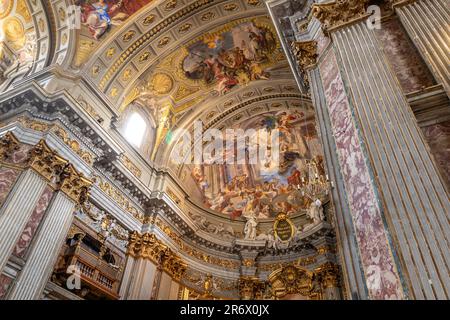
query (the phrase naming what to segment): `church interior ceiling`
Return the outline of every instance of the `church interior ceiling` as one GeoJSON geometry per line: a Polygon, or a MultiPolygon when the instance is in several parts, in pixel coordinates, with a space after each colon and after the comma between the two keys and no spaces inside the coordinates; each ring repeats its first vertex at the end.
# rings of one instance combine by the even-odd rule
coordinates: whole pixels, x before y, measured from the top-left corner
{"type": "MultiPolygon", "coordinates": [[[[0,43],[2,61],[14,73],[16,67],[38,71],[51,61],[83,79],[104,101],[115,127],[123,136],[121,141],[126,141],[124,130],[130,117],[135,113],[143,116],[147,129],[141,146],[128,145],[124,149],[139,153],[145,164],[168,172],[173,180],[164,191],[184,212],[196,229],[196,238],[179,240],[185,230],[171,231],[161,219],[159,228],[192,258],[222,270],[230,269],[229,278],[224,280],[224,288],[237,277],[239,265],[233,245],[237,239],[256,240],[261,248],[270,239],[271,245],[267,252],[286,254],[289,247],[293,250],[292,255],[279,258],[261,257],[267,263],[261,272],[267,277],[274,269],[318,252],[308,244],[324,219],[321,204],[329,206],[328,181],[324,170],[323,153],[316,126],[315,114],[310,97],[300,92],[283,50],[275,27],[262,0],[169,0],[165,1],[145,0],[77,0],[73,3],[80,8],[80,26],[72,29],[67,22],[69,0],[56,0],[49,3],[55,13],[53,23],[40,18],[44,10],[40,1],[4,1],[0,2],[0,27],[3,31],[0,43]],[[205,129],[213,128],[225,133],[226,129],[280,132],[280,166],[270,162],[262,164],[179,164],[172,161],[174,150],[182,139],[176,133],[179,128],[191,130],[199,119],[205,129]],[[285,239],[275,244],[274,223],[288,231],[285,239]],[[258,230],[248,238],[245,226],[258,219],[258,230]],[[51,36],[48,27],[58,25],[58,31],[51,36]],[[54,38],[52,49],[48,44],[54,38]],[[7,57],[20,57],[14,60],[7,57]]],[[[106,223],[104,217],[92,209],[87,213],[79,212],[76,216],[99,232],[113,224],[118,246],[124,250],[128,232],[121,222],[108,218],[106,223]]],[[[141,222],[145,219],[138,201],[129,201],[106,179],[97,176],[95,184],[141,222]]],[[[79,104],[103,126],[110,123],[110,118],[104,123],[94,107],[77,92],[79,104]]],[[[147,175],[124,154],[119,158],[137,179],[147,175]]],[[[190,285],[201,291],[206,276],[190,269],[193,274],[190,285]]],[[[90,166],[97,161],[78,145],[77,149],[90,166]]],[[[54,130],[74,150],[75,139],[71,140],[63,130],[54,130]]],[[[320,236],[333,236],[332,227],[328,223],[320,236]]],[[[251,266],[255,258],[243,258],[251,266]]]]}
{"type": "Polygon", "coordinates": [[[275,29],[261,0],[187,2],[172,0],[161,4],[144,1],[133,2],[111,1],[92,3],[85,1],[81,2],[83,24],[77,36],[79,44],[72,63],[73,68],[86,74],[96,86],[106,94],[116,109],[119,119],[125,120],[130,111],[137,108],[143,110],[153,126],[146,147],[140,149],[146,158],[169,168],[184,190],[189,190],[189,198],[207,210],[231,219],[237,218],[254,206],[260,219],[273,219],[279,211],[286,210],[293,215],[304,215],[311,201],[294,188],[311,175],[323,170],[322,155],[315,127],[314,112],[308,98],[300,94],[283,52],[275,29]],[[246,129],[250,128],[279,129],[282,133],[283,172],[257,166],[223,165],[198,166],[173,164],[170,160],[172,149],[177,142],[172,133],[178,128],[191,128],[194,120],[200,120],[208,126],[220,129],[227,127],[246,129]]]}
{"type": "MultiPolygon", "coordinates": [[[[42,220],[54,194],[60,194],[68,170],[87,186],[78,185],[77,206],[67,216],[71,223],[51,280],[62,287],[69,276],[65,271],[69,260],[76,258],[91,273],[83,276],[97,289],[82,297],[118,299],[128,257],[143,259],[180,285],[178,294],[189,299],[234,298],[263,299],[267,298],[320,299],[325,292],[330,297],[346,290],[339,282],[341,273],[361,297],[401,296],[402,275],[421,269],[412,264],[402,271],[405,252],[432,266],[416,275],[426,287],[439,283],[433,274],[447,276],[444,268],[431,265],[435,258],[425,250],[415,250],[415,240],[426,248],[431,241],[444,240],[445,214],[438,211],[446,199],[442,180],[449,184],[449,135],[448,80],[443,47],[447,46],[441,20],[428,13],[440,6],[443,0],[390,1],[242,0],[0,0],[0,147],[6,156],[1,155],[0,211],[22,172],[32,168],[23,155],[43,150],[65,165],[62,169],[36,171],[49,184],[40,199],[47,204],[36,211],[42,220]],[[211,132],[223,138],[232,129],[231,148],[216,148],[208,156],[224,161],[208,162],[204,152],[214,144],[196,131],[200,126],[200,133],[211,132]],[[382,29],[368,32],[362,23],[368,4],[380,5],[382,29]],[[399,16],[400,8],[413,6],[428,8],[419,27],[404,23],[409,15],[399,16]],[[257,139],[278,132],[277,150],[257,139]],[[277,154],[278,158],[248,162],[257,147],[265,156],[277,154]],[[366,289],[379,283],[386,278],[387,292],[366,289]],[[403,226],[415,214],[410,235],[403,226]],[[435,47],[425,48],[428,35],[435,47]],[[103,269],[102,278],[92,270],[103,269]],[[196,146],[203,152],[197,159],[196,146]]],[[[14,276],[0,272],[0,299],[17,288],[14,276]]],[[[22,234],[28,247],[33,235],[42,235],[38,220],[22,234]]],[[[2,260],[16,268],[9,255],[2,260]]]]}

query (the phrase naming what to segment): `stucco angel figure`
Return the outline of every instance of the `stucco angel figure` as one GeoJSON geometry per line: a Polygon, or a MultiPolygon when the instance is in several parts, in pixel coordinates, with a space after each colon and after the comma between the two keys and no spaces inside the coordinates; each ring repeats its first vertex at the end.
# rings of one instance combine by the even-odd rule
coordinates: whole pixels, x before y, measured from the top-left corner
{"type": "Polygon", "coordinates": [[[252,215],[243,216],[247,219],[247,221],[244,228],[244,239],[249,240],[255,240],[256,238],[257,228],[258,222],[254,214],[250,214],[252,215]]]}

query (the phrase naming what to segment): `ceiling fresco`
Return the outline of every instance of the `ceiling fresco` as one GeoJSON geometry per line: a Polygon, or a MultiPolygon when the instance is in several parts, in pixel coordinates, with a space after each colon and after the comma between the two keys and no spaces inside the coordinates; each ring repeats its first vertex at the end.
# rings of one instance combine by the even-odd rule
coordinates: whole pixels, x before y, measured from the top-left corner
{"type": "Polygon", "coordinates": [[[184,175],[184,183],[186,190],[190,190],[193,200],[209,209],[233,219],[243,216],[246,217],[254,215],[259,219],[266,219],[275,218],[280,211],[292,215],[301,214],[314,200],[306,194],[301,194],[298,188],[317,176],[324,176],[323,157],[320,142],[316,131],[313,110],[304,108],[286,110],[274,111],[261,114],[234,125],[230,129],[246,129],[262,130],[269,133],[276,129],[280,132],[279,161],[269,161],[256,164],[240,164],[186,165],[188,174],[184,175]]]}
{"type": "Polygon", "coordinates": [[[257,0],[205,1],[191,1],[175,0],[162,2],[148,1],[85,1],[78,1],[82,8],[82,28],[78,31],[79,43],[72,65],[83,71],[116,108],[119,119],[126,120],[129,113],[140,108],[150,119],[152,137],[141,153],[144,158],[169,170],[187,193],[189,199],[206,210],[227,218],[235,219],[254,215],[259,219],[274,219],[279,212],[295,215],[304,213],[314,199],[297,190],[313,176],[323,176],[323,157],[315,126],[314,112],[299,91],[280,44],[275,27],[268,15],[263,2],[257,0]],[[171,154],[180,137],[173,133],[180,128],[191,129],[195,120],[201,120],[207,126],[223,130],[227,128],[270,131],[276,129],[281,132],[280,164],[271,163],[248,165],[235,164],[219,165],[176,165],[171,162],[171,154]]]}
{"type": "MultiPolygon", "coordinates": [[[[238,19],[224,24],[188,41],[183,45],[175,49],[147,70],[134,82],[119,108],[119,112],[123,113],[131,105],[140,105],[151,113],[154,121],[157,125],[155,143],[160,149],[164,148],[168,136],[175,126],[190,126],[189,122],[182,121],[183,117],[190,109],[203,113],[217,101],[223,98],[232,97],[235,93],[252,85],[259,86],[257,82],[266,83],[270,79],[276,79],[280,76],[276,74],[271,75],[272,70],[280,67],[287,68],[274,28],[267,16],[254,18],[238,19]]],[[[154,161],[158,151],[156,147],[149,157],[154,161]]],[[[127,73],[122,73],[122,80],[126,82],[127,73]]]]}
{"type": "Polygon", "coordinates": [[[20,65],[27,65],[35,60],[36,52],[36,31],[32,20],[31,15],[25,0],[14,1],[10,0],[0,0],[0,62],[4,70],[12,69],[20,65]]]}
{"type": "Polygon", "coordinates": [[[81,22],[83,26],[83,31],[88,30],[93,39],[98,40],[108,32],[120,25],[134,13],[147,4],[154,0],[76,0],[75,4],[81,6],[81,22]]]}
{"type": "Polygon", "coordinates": [[[237,85],[247,85],[251,80],[269,79],[270,75],[265,69],[264,65],[270,64],[277,45],[273,31],[263,26],[258,26],[253,22],[245,22],[232,27],[229,31],[218,33],[209,33],[204,35],[201,40],[195,42],[188,47],[188,55],[183,59],[182,68],[184,74],[188,79],[197,80],[203,80],[205,84],[215,84],[215,90],[220,94],[224,94],[237,85]]]}
{"type": "Polygon", "coordinates": [[[73,62],[72,63],[73,67],[78,68],[84,65],[84,64],[104,41],[109,36],[115,33],[135,13],[145,6],[153,2],[153,0],[75,0],[75,5],[79,6],[80,10],[80,25],[77,31],[78,37],[78,44],[73,62]]]}

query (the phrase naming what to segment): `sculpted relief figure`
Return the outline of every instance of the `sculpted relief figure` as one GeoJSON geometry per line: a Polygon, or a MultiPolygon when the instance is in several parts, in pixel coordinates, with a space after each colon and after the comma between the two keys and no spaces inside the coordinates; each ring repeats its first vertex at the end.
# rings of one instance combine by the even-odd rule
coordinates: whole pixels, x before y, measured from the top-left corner
{"type": "Polygon", "coordinates": [[[203,230],[211,234],[217,235],[220,237],[227,239],[234,239],[235,235],[234,229],[230,226],[225,226],[224,223],[214,224],[210,222],[203,216],[199,214],[191,213],[191,216],[196,224],[203,230]]]}

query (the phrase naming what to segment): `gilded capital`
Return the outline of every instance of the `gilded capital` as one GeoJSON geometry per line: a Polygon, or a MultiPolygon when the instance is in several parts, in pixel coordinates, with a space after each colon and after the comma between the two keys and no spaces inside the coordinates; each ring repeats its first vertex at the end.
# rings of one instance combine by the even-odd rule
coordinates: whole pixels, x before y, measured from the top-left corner
{"type": "Polygon", "coordinates": [[[339,278],[340,280],[339,272],[339,268],[337,265],[330,262],[327,262],[319,267],[315,270],[315,274],[318,276],[324,288],[335,287],[339,287],[339,278]]]}
{"type": "Polygon", "coordinates": [[[313,41],[304,41],[302,42],[294,41],[291,45],[293,53],[296,59],[303,77],[305,83],[309,88],[309,79],[307,73],[308,69],[313,67],[316,63],[318,54],[317,53],[317,42],[312,40],[313,41]]]}
{"type": "Polygon", "coordinates": [[[51,182],[55,182],[55,179],[63,172],[64,168],[68,165],[68,161],[59,156],[56,152],[49,148],[44,140],[40,140],[38,144],[33,147],[30,152],[28,161],[31,168],[32,168],[38,173],[51,182]]]}
{"type": "Polygon", "coordinates": [[[316,64],[317,60],[317,42],[312,40],[313,41],[301,41],[303,42],[296,41],[292,42],[291,46],[292,46],[293,53],[302,71],[302,72],[306,72],[308,68],[310,68],[316,64]]]}
{"type": "Polygon", "coordinates": [[[156,238],[154,234],[149,233],[139,234],[136,230],[129,233],[129,240],[128,244],[127,255],[131,256],[137,259],[138,258],[148,259],[164,270],[176,280],[181,279],[187,268],[187,264],[183,262],[181,258],[176,255],[173,251],[156,238]]]}
{"type": "Polygon", "coordinates": [[[312,14],[322,23],[324,31],[327,32],[333,29],[347,24],[354,21],[356,22],[361,18],[367,15],[366,9],[369,1],[367,0],[338,0],[330,2],[317,4],[312,4],[312,14]]]}
{"type": "Polygon", "coordinates": [[[19,142],[15,136],[10,132],[7,132],[0,140],[0,160],[7,160],[13,153],[19,149],[19,142]]]}
{"type": "Polygon", "coordinates": [[[60,190],[66,194],[70,198],[75,201],[76,204],[82,205],[88,200],[89,192],[92,185],[92,181],[84,177],[82,173],[77,172],[73,165],[69,164],[70,165],[65,166],[60,175],[60,181],[59,185],[60,190]]]}

